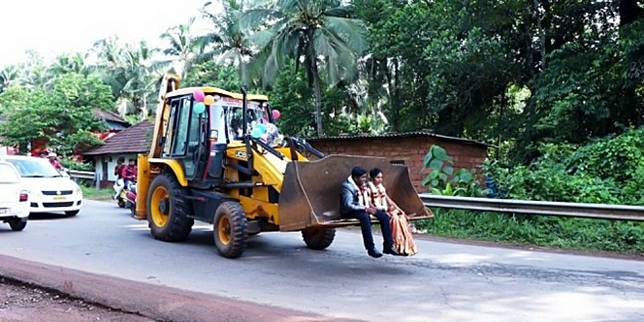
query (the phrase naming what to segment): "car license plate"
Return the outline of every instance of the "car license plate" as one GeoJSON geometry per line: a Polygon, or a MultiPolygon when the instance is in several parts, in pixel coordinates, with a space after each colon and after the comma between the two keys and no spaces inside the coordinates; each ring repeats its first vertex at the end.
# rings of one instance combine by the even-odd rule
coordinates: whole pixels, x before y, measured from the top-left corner
{"type": "Polygon", "coordinates": [[[6,214],[8,213],[8,209],[6,208],[0,208],[0,215],[6,214]]]}
{"type": "Polygon", "coordinates": [[[57,196],[52,198],[54,199],[52,200],[64,200],[67,198],[62,196],[57,196]]]}

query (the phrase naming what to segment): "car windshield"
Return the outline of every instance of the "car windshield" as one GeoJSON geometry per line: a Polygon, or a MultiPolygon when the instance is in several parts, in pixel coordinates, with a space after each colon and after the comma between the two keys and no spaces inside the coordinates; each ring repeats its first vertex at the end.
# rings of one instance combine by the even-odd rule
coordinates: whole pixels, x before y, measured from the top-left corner
{"type": "Polygon", "coordinates": [[[7,161],[11,163],[15,166],[22,177],[30,177],[34,178],[43,177],[59,177],[63,176],[45,159],[32,158],[27,159],[12,159],[7,161]]]}
{"type": "Polygon", "coordinates": [[[0,163],[0,184],[14,183],[18,183],[20,181],[20,177],[19,176],[10,164],[4,164],[0,163]]]}

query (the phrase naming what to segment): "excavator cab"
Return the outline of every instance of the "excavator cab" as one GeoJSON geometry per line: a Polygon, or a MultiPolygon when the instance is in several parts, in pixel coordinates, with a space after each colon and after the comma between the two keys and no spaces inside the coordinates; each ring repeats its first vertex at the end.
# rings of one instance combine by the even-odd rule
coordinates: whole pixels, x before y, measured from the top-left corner
{"type": "Polygon", "coordinates": [[[324,249],[332,243],[336,227],[359,224],[356,220],[339,218],[339,184],[345,180],[352,166],[379,167],[388,175],[387,190],[412,220],[431,218],[431,213],[424,207],[410,181],[406,167],[392,164],[381,158],[340,155],[326,156],[300,138],[284,138],[275,126],[267,96],[231,92],[213,87],[179,88],[179,77],[167,75],[161,87],[150,154],[139,156],[136,211],[136,219],[147,220],[153,236],[157,239],[174,242],[184,240],[188,235],[195,220],[212,223],[216,248],[222,256],[232,258],[240,256],[245,248],[248,235],[269,231],[301,231],[308,248],[324,249]]]}

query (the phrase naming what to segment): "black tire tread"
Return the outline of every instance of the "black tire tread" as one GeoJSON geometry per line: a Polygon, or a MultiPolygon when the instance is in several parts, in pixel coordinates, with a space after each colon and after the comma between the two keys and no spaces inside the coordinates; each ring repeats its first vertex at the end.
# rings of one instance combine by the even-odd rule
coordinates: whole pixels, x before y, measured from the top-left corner
{"type": "Polygon", "coordinates": [[[221,256],[228,258],[236,258],[242,255],[247,245],[248,234],[246,229],[247,221],[245,213],[240,203],[235,201],[225,201],[220,204],[215,213],[213,224],[214,229],[215,245],[221,256]],[[218,235],[217,237],[219,217],[227,215],[232,226],[231,228],[232,234],[230,244],[225,246],[218,243],[218,235]]]}
{"type": "Polygon", "coordinates": [[[302,237],[308,248],[316,250],[323,250],[329,247],[332,243],[334,239],[336,231],[335,229],[308,228],[301,231],[302,237]]]}
{"type": "Polygon", "coordinates": [[[11,229],[14,231],[23,231],[27,224],[27,220],[22,220],[24,219],[16,218],[18,219],[13,219],[9,220],[9,224],[11,229]]]}
{"type": "Polygon", "coordinates": [[[190,233],[195,220],[188,217],[189,212],[188,205],[184,197],[185,193],[183,188],[179,184],[173,175],[164,173],[155,177],[152,182],[149,189],[147,201],[148,205],[148,225],[154,238],[160,240],[170,242],[177,242],[184,241],[190,233]],[[150,208],[151,195],[154,190],[160,183],[165,185],[170,195],[171,203],[174,199],[174,203],[171,207],[174,213],[169,214],[169,221],[165,228],[159,228],[155,226],[149,210],[150,208]]]}

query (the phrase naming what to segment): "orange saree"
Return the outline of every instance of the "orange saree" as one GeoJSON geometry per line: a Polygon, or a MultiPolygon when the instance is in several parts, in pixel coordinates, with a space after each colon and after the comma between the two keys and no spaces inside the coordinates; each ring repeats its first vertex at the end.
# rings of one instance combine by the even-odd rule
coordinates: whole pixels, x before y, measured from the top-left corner
{"type": "Polygon", "coordinates": [[[389,198],[383,185],[381,184],[377,186],[371,182],[369,182],[370,195],[372,204],[377,208],[385,211],[389,215],[393,242],[394,242],[394,250],[401,254],[409,256],[416,254],[417,250],[409,225],[406,214],[396,205],[394,201],[389,198]]]}

